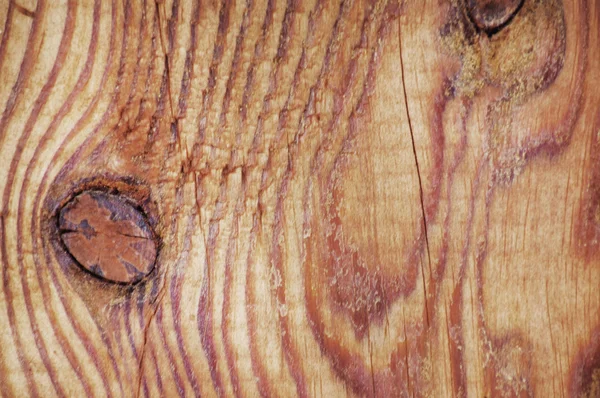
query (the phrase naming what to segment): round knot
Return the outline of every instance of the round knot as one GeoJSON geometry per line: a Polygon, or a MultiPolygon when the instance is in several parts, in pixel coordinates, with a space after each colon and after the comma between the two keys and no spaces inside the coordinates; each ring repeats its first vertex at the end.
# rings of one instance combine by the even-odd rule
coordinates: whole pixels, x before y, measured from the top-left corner
{"type": "Polygon", "coordinates": [[[93,274],[109,281],[123,283],[137,283],[153,270],[157,254],[157,244],[145,214],[127,199],[121,196],[98,191],[86,191],[76,196],[61,209],[58,220],[60,236],[67,250],[80,265],[93,274]]]}

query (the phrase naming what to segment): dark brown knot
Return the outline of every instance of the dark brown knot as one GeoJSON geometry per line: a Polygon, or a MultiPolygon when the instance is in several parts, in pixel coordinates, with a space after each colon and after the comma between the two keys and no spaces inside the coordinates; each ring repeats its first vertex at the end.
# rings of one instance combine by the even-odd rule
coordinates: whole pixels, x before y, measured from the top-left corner
{"type": "Polygon", "coordinates": [[[124,197],[99,191],[86,191],[76,196],[61,209],[58,220],[60,236],[67,250],[82,267],[97,276],[113,282],[126,283],[137,283],[153,270],[157,254],[156,240],[144,213],[124,197]]]}

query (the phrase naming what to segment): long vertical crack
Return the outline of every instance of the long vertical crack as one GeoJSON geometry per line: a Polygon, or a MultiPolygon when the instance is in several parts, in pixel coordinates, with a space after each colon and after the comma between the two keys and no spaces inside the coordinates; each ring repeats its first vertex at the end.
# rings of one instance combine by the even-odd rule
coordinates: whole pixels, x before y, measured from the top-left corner
{"type": "MultiPolygon", "coordinates": [[[[408,121],[409,129],[411,137],[412,148],[414,156],[416,169],[418,177],[420,200],[424,231],[428,261],[429,271],[431,275],[431,259],[426,218],[426,213],[424,205],[424,195],[420,170],[416,148],[412,123],[409,110],[405,78],[405,74],[402,50],[402,45],[401,24],[399,19],[398,31],[400,62],[402,79],[403,95],[405,104],[406,114],[408,121]]],[[[429,312],[427,300],[427,289],[425,281],[425,274],[423,269],[422,271],[423,285],[425,297],[425,305],[427,326],[429,326],[429,312]]]]}

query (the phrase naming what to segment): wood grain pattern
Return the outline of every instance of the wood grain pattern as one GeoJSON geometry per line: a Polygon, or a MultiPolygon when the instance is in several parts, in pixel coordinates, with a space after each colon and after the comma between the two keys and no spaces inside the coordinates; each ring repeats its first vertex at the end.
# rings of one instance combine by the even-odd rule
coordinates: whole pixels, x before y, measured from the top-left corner
{"type": "Polygon", "coordinates": [[[444,1],[352,0],[247,0],[243,1],[149,0],[0,0],[0,326],[0,396],[148,396],[299,397],[342,396],[399,397],[599,396],[600,383],[600,2],[594,0],[444,1]],[[62,244],[58,218],[62,208],[81,191],[119,194],[142,212],[159,245],[154,269],[135,284],[114,284],[83,271],[62,244]]]}

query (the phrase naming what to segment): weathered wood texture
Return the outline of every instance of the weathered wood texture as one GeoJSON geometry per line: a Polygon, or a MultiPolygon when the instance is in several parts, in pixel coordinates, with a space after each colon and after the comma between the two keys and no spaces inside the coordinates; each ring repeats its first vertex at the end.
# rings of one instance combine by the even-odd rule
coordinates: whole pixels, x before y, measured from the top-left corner
{"type": "MultiPolygon", "coordinates": [[[[0,396],[224,396],[228,397],[451,396],[600,396],[600,2],[595,0],[284,1],[0,0],[0,396]],[[105,250],[88,243],[70,256],[61,235],[59,216],[64,205],[86,191],[102,192],[130,204],[144,216],[147,233],[100,240],[105,250]],[[111,283],[94,276],[134,246],[126,240],[151,237],[159,246],[154,269],[137,284],[111,283]]],[[[115,223],[115,213],[97,215],[88,203],[92,219],[77,225],[105,230],[115,223]]],[[[146,273],[152,267],[138,258],[126,261],[146,273]]]]}

